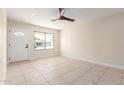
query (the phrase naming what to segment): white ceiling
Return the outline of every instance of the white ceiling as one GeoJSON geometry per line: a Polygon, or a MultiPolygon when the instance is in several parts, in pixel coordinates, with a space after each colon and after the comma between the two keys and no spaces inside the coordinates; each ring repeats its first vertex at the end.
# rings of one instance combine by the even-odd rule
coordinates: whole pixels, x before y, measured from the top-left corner
{"type": "Polygon", "coordinates": [[[57,8],[9,8],[8,7],[7,12],[8,19],[16,20],[19,21],[32,24],[40,26],[43,26],[56,29],[62,29],[62,28],[66,23],[66,26],[70,24],[81,23],[83,23],[93,21],[100,18],[114,14],[120,12],[124,12],[124,9],[120,9],[118,8],[119,9],[110,8],[112,9],[108,8],[110,9],[104,8],[65,8],[65,16],[70,17],[76,19],[76,21],[75,22],[61,21],[62,20],[58,21],[49,21],[56,18],[59,16],[59,13],[57,8]]]}

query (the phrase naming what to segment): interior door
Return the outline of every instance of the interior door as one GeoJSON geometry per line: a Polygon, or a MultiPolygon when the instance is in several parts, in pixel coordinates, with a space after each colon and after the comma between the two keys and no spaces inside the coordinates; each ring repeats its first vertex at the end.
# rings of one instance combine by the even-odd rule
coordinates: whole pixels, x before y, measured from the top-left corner
{"type": "Polygon", "coordinates": [[[7,31],[9,31],[8,34],[8,55],[9,59],[8,57],[9,62],[14,62],[26,60],[28,59],[28,36],[26,32],[27,31],[21,28],[11,28],[7,31]]]}

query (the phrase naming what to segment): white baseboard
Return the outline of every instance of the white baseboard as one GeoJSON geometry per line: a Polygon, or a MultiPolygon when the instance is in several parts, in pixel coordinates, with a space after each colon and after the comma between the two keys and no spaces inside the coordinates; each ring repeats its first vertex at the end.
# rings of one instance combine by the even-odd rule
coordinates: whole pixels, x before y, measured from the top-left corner
{"type": "MultiPolygon", "coordinates": [[[[60,54],[52,54],[50,55],[46,55],[42,56],[44,55],[41,56],[31,57],[26,60],[22,60],[24,61],[28,61],[40,59],[51,57],[58,56],[60,56],[60,54]]],[[[16,62],[22,62],[20,61],[9,62],[8,60],[7,64],[13,63],[16,62]]]]}
{"type": "Polygon", "coordinates": [[[100,62],[92,60],[82,58],[78,57],[76,57],[65,55],[60,55],[66,57],[73,59],[80,60],[84,62],[87,62],[96,64],[104,66],[106,66],[118,69],[123,70],[124,70],[124,66],[112,64],[107,63],[103,62],[100,62]]]}

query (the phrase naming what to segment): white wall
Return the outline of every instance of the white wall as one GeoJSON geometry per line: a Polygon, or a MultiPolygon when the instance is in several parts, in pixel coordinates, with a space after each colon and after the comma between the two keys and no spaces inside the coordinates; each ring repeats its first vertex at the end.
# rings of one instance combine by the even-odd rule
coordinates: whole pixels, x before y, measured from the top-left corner
{"type": "Polygon", "coordinates": [[[108,17],[97,20],[91,23],[83,24],[77,24],[79,25],[74,24],[64,28],[61,32],[61,54],[65,56],[66,56],[83,60],[86,60],[100,64],[108,65],[120,68],[124,68],[124,13],[120,13],[120,14],[113,15],[108,17]]]}
{"type": "Polygon", "coordinates": [[[9,29],[14,28],[22,29],[23,28],[26,32],[27,30],[27,33],[29,37],[28,36],[29,40],[29,53],[28,58],[29,60],[34,59],[46,57],[57,55],[59,55],[59,44],[60,46],[59,41],[59,33],[61,33],[57,30],[52,29],[48,28],[46,28],[38,26],[33,25],[20,22],[9,20],[8,21],[8,27],[9,29]],[[34,50],[34,31],[47,32],[54,33],[55,37],[55,49],[51,50],[36,50],[38,51],[34,50]]]}
{"type": "Polygon", "coordinates": [[[5,79],[6,70],[7,58],[7,44],[6,46],[7,42],[7,19],[6,10],[4,9],[0,9],[0,84],[3,84],[5,82],[1,82],[5,79]]]}

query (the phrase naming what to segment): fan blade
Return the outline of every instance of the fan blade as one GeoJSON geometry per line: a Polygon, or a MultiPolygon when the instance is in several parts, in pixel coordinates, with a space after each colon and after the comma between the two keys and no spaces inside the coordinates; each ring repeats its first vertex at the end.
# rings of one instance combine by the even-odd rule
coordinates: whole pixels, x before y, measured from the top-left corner
{"type": "Polygon", "coordinates": [[[64,12],[64,8],[59,8],[60,17],[61,16],[63,16],[65,11],[64,12]]]}
{"type": "Polygon", "coordinates": [[[51,21],[55,21],[60,19],[58,18],[56,19],[51,20],[51,21]]]}
{"type": "Polygon", "coordinates": [[[64,20],[73,21],[71,22],[76,21],[74,19],[63,16],[64,20]]]}

